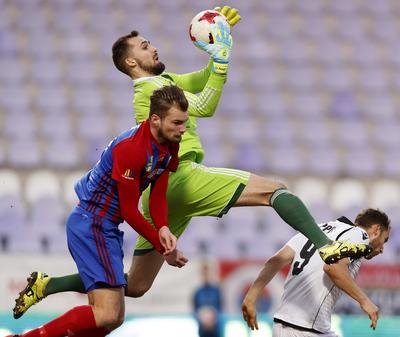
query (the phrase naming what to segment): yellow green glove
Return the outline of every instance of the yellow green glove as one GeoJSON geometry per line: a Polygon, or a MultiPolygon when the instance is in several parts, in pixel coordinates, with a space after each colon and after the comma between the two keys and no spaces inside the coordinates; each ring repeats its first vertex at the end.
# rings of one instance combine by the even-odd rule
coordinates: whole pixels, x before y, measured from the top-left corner
{"type": "Polygon", "coordinates": [[[241,20],[241,17],[237,9],[227,6],[223,6],[225,7],[217,7],[213,9],[216,11],[217,11],[225,16],[227,20],[231,27],[233,27],[237,22],[241,20]]]}

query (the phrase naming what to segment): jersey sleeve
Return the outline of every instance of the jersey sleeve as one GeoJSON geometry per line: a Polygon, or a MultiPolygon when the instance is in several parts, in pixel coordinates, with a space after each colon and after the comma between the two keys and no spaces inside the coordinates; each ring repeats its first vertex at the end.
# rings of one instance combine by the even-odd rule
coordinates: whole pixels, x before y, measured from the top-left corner
{"type": "Polygon", "coordinates": [[[146,221],[142,214],[140,212],[138,208],[138,204],[140,196],[139,181],[138,179],[133,181],[133,183],[127,184],[118,181],[117,185],[118,189],[119,201],[121,214],[124,220],[139,234],[146,238],[155,248],[159,252],[163,254],[164,250],[159,240],[158,232],[154,228],[150,223],[146,221]]]}
{"type": "Polygon", "coordinates": [[[206,84],[211,73],[212,66],[212,62],[211,57],[207,67],[198,71],[184,74],[166,73],[165,72],[165,76],[169,76],[176,84],[178,86],[185,91],[195,94],[201,92],[204,88],[206,84]]]}
{"type": "Polygon", "coordinates": [[[211,72],[206,84],[201,92],[197,95],[190,92],[185,92],[186,97],[189,103],[189,107],[188,111],[190,116],[199,117],[212,117],[215,112],[221,96],[224,85],[226,81],[227,76],[223,74],[218,74],[211,72]]]}
{"type": "Polygon", "coordinates": [[[129,185],[134,185],[135,181],[139,181],[140,177],[140,173],[141,167],[145,165],[144,163],[145,161],[143,155],[141,157],[140,153],[135,154],[135,149],[131,142],[122,142],[124,143],[117,144],[112,153],[113,162],[112,173],[112,179],[116,180],[117,182],[129,185]]]}

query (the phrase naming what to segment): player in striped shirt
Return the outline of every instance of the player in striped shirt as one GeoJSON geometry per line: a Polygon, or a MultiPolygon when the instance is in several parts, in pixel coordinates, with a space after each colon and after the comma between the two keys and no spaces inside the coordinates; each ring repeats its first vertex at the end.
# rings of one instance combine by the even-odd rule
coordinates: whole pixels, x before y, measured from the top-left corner
{"type": "Polygon", "coordinates": [[[176,247],[176,238],[168,228],[168,213],[166,195],[169,173],[176,171],[179,163],[178,156],[179,143],[186,128],[188,103],[181,89],[176,86],[167,86],[155,91],[151,97],[149,118],[113,139],[103,152],[100,159],[94,167],[76,183],[75,190],[79,198],[79,204],[69,216],[66,227],[68,247],[77,267],[89,299],[89,305],[76,307],[50,322],[21,336],[28,337],[56,337],[69,335],[90,336],[104,336],[122,324],[124,317],[124,288],[126,284],[123,268],[123,252],[122,248],[123,234],[118,228],[119,224],[125,220],[139,233],[147,238],[154,246],[156,250],[172,264],[176,265],[175,257],[172,253],[176,247]],[[150,210],[153,226],[143,217],[138,208],[139,199],[143,191],[151,186],[150,199],[150,210]]]}
{"type": "MultiPolygon", "coordinates": [[[[234,169],[209,167],[201,164],[204,157],[204,152],[197,130],[197,118],[212,117],[216,110],[226,80],[232,41],[230,34],[219,27],[213,32],[215,43],[211,45],[200,46],[211,56],[207,67],[199,71],[186,74],[179,74],[164,72],[166,66],[160,61],[157,49],[146,39],[135,31],[118,39],[112,47],[114,65],[133,80],[136,122],[140,123],[147,117],[149,110],[150,97],[154,91],[167,85],[176,85],[183,89],[186,97],[189,101],[187,129],[182,139],[179,152],[180,164],[176,173],[170,175],[167,196],[170,211],[168,215],[171,231],[178,237],[182,234],[194,216],[208,216],[221,217],[228,212],[231,207],[248,206],[271,206],[288,224],[308,237],[318,248],[322,259],[332,262],[347,256],[357,256],[367,253],[368,247],[364,245],[350,245],[345,242],[336,244],[322,232],[300,199],[288,191],[285,185],[274,180],[270,180],[248,172],[234,169]]],[[[128,276],[127,296],[140,297],[151,287],[164,261],[163,256],[158,253],[147,239],[140,235],[135,248],[134,257],[128,276]]],[[[29,290],[19,296],[19,304],[14,309],[14,316],[21,316],[27,309],[45,296],[62,291],[84,291],[79,275],[53,278],[41,272],[33,274],[31,283],[38,289],[29,299],[25,293],[32,294],[29,290]]],[[[142,206],[146,220],[151,221],[149,209],[149,189],[143,192],[142,206]]],[[[232,24],[238,21],[237,11],[233,9],[222,9],[232,24]]],[[[174,251],[177,256],[183,258],[181,251],[174,251]]]]}
{"type": "MultiPolygon", "coordinates": [[[[290,269],[285,282],[283,295],[274,316],[273,337],[338,337],[331,329],[331,316],[334,305],[343,292],[346,293],[359,303],[361,307],[371,320],[371,328],[376,328],[379,313],[379,309],[356,283],[354,279],[358,272],[361,263],[360,259],[355,260],[344,259],[335,264],[327,265],[315,254],[317,249],[304,235],[298,234],[288,241],[285,246],[269,259],[249,290],[243,302],[242,308],[243,316],[249,327],[253,330],[258,328],[256,313],[256,302],[264,288],[283,267],[290,265],[290,269]]],[[[346,239],[355,243],[368,243],[373,247],[373,251],[365,258],[370,259],[383,252],[384,245],[388,240],[390,232],[390,221],[387,215],[379,210],[370,208],[364,210],[356,216],[355,225],[344,216],[337,220],[321,225],[321,229],[333,240],[346,239]]]]}

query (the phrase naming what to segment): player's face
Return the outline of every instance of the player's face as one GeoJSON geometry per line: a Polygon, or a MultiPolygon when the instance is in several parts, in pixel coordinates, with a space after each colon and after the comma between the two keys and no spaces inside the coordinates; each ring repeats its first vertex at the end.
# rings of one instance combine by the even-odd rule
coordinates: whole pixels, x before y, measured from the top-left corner
{"type": "Polygon", "coordinates": [[[376,256],[382,253],[383,253],[385,243],[388,241],[390,232],[390,227],[389,230],[383,230],[383,232],[380,228],[379,231],[378,235],[370,240],[370,245],[372,246],[373,250],[371,254],[366,257],[367,259],[371,259],[376,256]]]}
{"type": "Polygon", "coordinates": [[[138,36],[131,39],[132,47],[132,56],[133,58],[141,69],[153,75],[160,75],[165,69],[165,65],[159,59],[158,52],[156,48],[147,40],[140,36],[138,36]]]}
{"type": "Polygon", "coordinates": [[[164,142],[179,143],[181,140],[183,135],[186,130],[186,123],[188,119],[188,113],[182,111],[173,105],[169,110],[166,116],[162,119],[160,119],[160,125],[158,131],[158,138],[164,142]]]}

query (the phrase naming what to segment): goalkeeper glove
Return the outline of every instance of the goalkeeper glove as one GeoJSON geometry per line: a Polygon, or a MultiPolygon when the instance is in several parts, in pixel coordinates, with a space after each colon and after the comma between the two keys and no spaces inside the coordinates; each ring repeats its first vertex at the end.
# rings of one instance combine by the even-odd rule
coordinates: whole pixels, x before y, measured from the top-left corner
{"type": "Polygon", "coordinates": [[[213,61],[213,66],[212,68],[213,72],[221,74],[226,74],[227,72],[230,54],[232,48],[233,42],[230,32],[226,25],[220,22],[213,26],[211,32],[214,42],[212,45],[203,41],[199,41],[193,42],[197,47],[207,52],[211,57],[213,61]]]}
{"type": "Polygon", "coordinates": [[[213,9],[216,11],[217,11],[225,16],[227,20],[231,27],[233,27],[237,22],[241,20],[241,17],[237,9],[227,6],[223,6],[225,7],[217,7],[213,9]]]}

